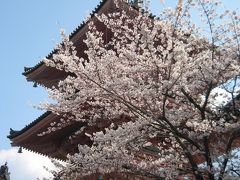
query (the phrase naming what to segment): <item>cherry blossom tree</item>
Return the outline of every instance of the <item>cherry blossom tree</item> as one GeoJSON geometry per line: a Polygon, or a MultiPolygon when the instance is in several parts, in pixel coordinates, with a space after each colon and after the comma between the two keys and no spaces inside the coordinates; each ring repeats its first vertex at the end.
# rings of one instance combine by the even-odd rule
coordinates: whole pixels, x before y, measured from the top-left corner
{"type": "MultiPolygon", "coordinates": [[[[131,172],[149,177],[171,179],[179,177],[193,177],[197,179],[222,179],[227,176],[240,176],[238,145],[240,136],[239,104],[240,38],[240,16],[234,11],[221,11],[221,2],[206,0],[186,0],[178,4],[177,9],[165,9],[157,18],[150,16],[149,11],[138,11],[130,6],[124,11],[116,9],[115,13],[95,15],[112,33],[111,39],[106,40],[104,35],[90,19],[87,23],[88,27],[87,37],[84,42],[87,47],[86,58],[77,56],[77,51],[67,36],[62,33],[63,41],[58,47],[52,59],[44,59],[46,65],[71,73],[67,78],[59,82],[58,86],[47,89],[50,97],[56,102],[42,104],[41,108],[49,110],[64,117],[60,125],[50,127],[48,131],[38,134],[42,136],[65,126],[74,121],[82,121],[88,124],[75,133],[85,133],[85,129],[95,125],[104,124],[102,129],[91,134],[86,133],[92,140],[92,146],[79,145],[79,153],[68,156],[67,166],[60,166],[62,179],[67,178],[74,179],[94,173],[131,172]],[[225,103],[217,102],[223,94],[215,88],[225,89],[229,96],[225,103]],[[191,17],[197,10],[200,14],[199,18],[191,17]]],[[[122,0],[115,0],[116,7],[120,4],[122,0]]]]}

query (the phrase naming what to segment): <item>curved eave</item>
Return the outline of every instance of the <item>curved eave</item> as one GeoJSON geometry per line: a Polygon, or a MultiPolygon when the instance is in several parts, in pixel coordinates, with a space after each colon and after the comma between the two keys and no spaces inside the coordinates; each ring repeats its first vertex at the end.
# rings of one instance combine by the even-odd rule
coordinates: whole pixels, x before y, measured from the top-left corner
{"type": "MultiPolygon", "coordinates": [[[[35,152],[55,158],[61,159],[65,159],[67,154],[72,151],[75,153],[77,147],[70,141],[68,141],[68,137],[86,125],[82,122],[74,122],[66,127],[53,131],[42,136],[38,134],[45,132],[47,132],[49,127],[51,127],[51,123],[56,123],[56,128],[58,123],[60,123],[62,118],[59,116],[48,111],[31,123],[19,131],[15,131],[11,130],[8,137],[11,141],[11,146],[20,146],[31,151],[35,152]]],[[[88,137],[83,134],[80,140],[84,143],[88,143],[88,137]]]]}
{"type": "Polygon", "coordinates": [[[46,112],[40,116],[35,120],[29,124],[27,125],[19,131],[17,131],[10,129],[10,134],[7,136],[10,140],[20,135],[28,130],[34,126],[38,123],[41,122],[41,121],[52,113],[51,111],[48,111],[46,112]]]}
{"type": "MultiPolygon", "coordinates": [[[[45,62],[41,61],[33,67],[30,67],[24,68],[24,72],[22,73],[23,75],[28,77],[28,75],[32,73],[36,70],[40,68],[49,68],[43,63],[45,62]]],[[[90,15],[91,17],[90,19],[92,20],[94,18],[94,14],[99,13],[103,7],[104,6],[108,3],[105,2],[109,2],[109,7],[113,8],[112,7],[112,4],[113,0],[102,0],[92,12],[90,15]]],[[[70,40],[74,40],[76,35],[80,32],[85,30],[84,29],[89,21],[83,21],[69,36],[70,40]]],[[[134,11],[137,12],[139,9],[135,7],[130,5],[124,1],[122,1],[124,7],[129,7],[131,6],[134,11]]],[[[53,51],[49,53],[46,57],[48,59],[52,58],[52,55],[57,52],[55,48],[53,51]]],[[[149,16],[152,20],[155,16],[153,15],[151,13],[149,16]]],[[[27,79],[30,81],[34,81],[33,79],[29,78],[27,79]]],[[[110,8],[105,8],[108,9],[110,8]]],[[[39,83],[41,83],[40,81],[39,83]]]]}
{"type": "MultiPolygon", "coordinates": [[[[22,74],[25,76],[26,76],[33,72],[42,66],[45,66],[44,62],[42,61],[41,60],[38,64],[33,67],[29,68],[25,68],[25,70],[22,74]]],[[[71,39],[79,32],[83,29],[88,22],[85,22],[85,21],[81,23],[69,36],[70,40],[71,39]]],[[[93,18],[95,13],[98,13],[100,10],[108,0],[102,0],[92,12],[90,15],[92,19],[93,18]]],[[[49,53],[46,57],[47,59],[51,58],[54,53],[56,53],[56,49],[53,50],[53,51],[49,53]]]]}

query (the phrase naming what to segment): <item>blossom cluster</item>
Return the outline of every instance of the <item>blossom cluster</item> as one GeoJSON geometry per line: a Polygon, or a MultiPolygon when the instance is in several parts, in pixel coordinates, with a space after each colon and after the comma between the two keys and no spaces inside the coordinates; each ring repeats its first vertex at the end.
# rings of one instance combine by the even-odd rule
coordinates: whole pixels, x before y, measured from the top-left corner
{"type": "MultiPolygon", "coordinates": [[[[108,14],[95,14],[97,21],[102,23],[108,31],[104,31],[96,25],[95,21],[89,20],[87,24],[88,28],[84,42],[88,48],[85,50],[86,58],[77,56],[77,50],[67,36],[63,35],[63,41],[57,48],[56,52],[51,59],[45,59],[46,65],[68,72],[72,75],[59,82],[58,86],[48,89],[49,95],[56,103],[44,103],[41,107],[63,116],[69,121],[80,121],[88,123],[86,128],[93,126],[103,127],[100,131],[88,135],[93,142],[91,146],[79,145],[79,153],[69,156],[68,164],[63,171],[66,177],[75,177],[88,175],[92,173],[107,173],[115,171],[125,171],[140,172],[144,175],[173,178],[182,173],[191,173],[197,178],[207,175],[211,177],[213,168],[211,157],[216,157],[221,154],[227,154],[234,148],[234,144],[226,139],[238,137],[235,132],[240,126],[238,118],[239,114],[239,108],[236,97],[237,91],[235,86],[227,91],[232,95],[224,106],[213,104],[218,97],[218,93],[212,94],[215,87],[223,86],[230,81],[236,84],[239,78],[240,66],[240,46],[239,42],[240,26],[240,19],[236,12],[229,11],[219,14],[215,10],[220,2],[205,0],[188,0],[184,5],[181,1],[177,8],[163,11],[158,18],[151,17],[147,11],[141,11],[128,7],[124,11],[116,8],[116,12],[108,14]],[[197,26],[191,17],[192,8],[198,9],[205,24],[204,27],[197,26]],[[207,161],[206,172],[198,167],[199,162],[207,161]],[[222,139],[225,139],[225,148],[222,148],[222,139]],[[222,20],[229,17],[231,21],[222,20]],[[221,22],[214,22],[220,18],[221,22]],[[106,34],[110,30],[112,34],[106,34]],[[198,157],[202,158],[198,163],[198,157]],[[124,121],[121,117],[126,117],[124,121]]],[[[123,1],[119,0],[114,2],[118,8],[123,1]]],[[[74,138],[85,130],[81,128],[80,132],[75,132],[74,138]]],[[[47,133],[51,133],[54,126],[49,129],[47,133]]],[[[68,124],[63,122],[62,128],[68,124]]],[[[224,175],[221,170],[220,176],[224,175]]],[[[228,168],[224,167],[224,172],[228,168]]]]}

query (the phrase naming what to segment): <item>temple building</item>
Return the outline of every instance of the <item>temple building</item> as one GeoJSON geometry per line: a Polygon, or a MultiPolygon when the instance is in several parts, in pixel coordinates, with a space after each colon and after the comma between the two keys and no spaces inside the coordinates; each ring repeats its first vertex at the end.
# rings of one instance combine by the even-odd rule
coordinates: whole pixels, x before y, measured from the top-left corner
{"type": "MultiPolygon", "coordinates": [[[[31,151],[39,153],[46,156],[58,159],[65,160],[67,154],[73,154],[78,152],[78,144],[82,144],[91,145],[92,142],[89,137],[84,134],[86,133],[91,134],[94,132],[98,131],[105,126],[89,126],[84,122],[79,122],[75,121],[70,125],[66,127],[56,131],[50,133],[43,136],[38,135],[47,130],[51,125],[54,122],[58,123],[62,117],[53,113],[48,111],[43,114],[25,127],[18,131],[11,129],[8,137],[11,141],[12,146],[22,147],[31,151]],[[75,132],[79,131],[82,127],[86,127],[84,132],[76,135],[75,132]]],[[[64,79],[70,74],[66,72],[45,65],[44,62],[39,62],[36,66],[29,68],[24,68],[23,76],[24,75],[28,81],[32,82],[36,85],[40,85],[46,87],[58,86],[57,85],[59,81],[64,79]]],[[[95,9],[91,14],[91,19],[95,24],[98,30],[103,32],[106,40],[110,39],[112,35],[111,31],[102,23],[98,21],[94,14],[106,14],[115,12],[123,9],[132,15],[137,13],[137,8],[141,5],[141,1],[137,0],[127,1],[119,1],[119,7],[115,6],[114,0],[103,0],[95,9]],[[134,6],[133,11],[130,12],[128,9],[129,5],[134,6]]],[[[86,33],[88,30],[87,22],[84,22],[74,30],[70,35],[70,39],[73,43],[76,48],[78,57],[86,58],[84,51],[88,48],[83,41],[86,39],[86,33]]],[[[54,50],[45,58],[50,59],[56,51],[54,50]]],[[[195,160],[200,163],[203,161],[201,157],[196,157],[195,160]]],[[[119,177],[123,176],[125,177],[127,175],[119,175],[119,177]]],[[[96,178],[100,178],[98,174],[96,178]]],[[[109,179],[112,175],[108,175],[109,179]]],[[[237,144],[240,145],[240,140],[237,144]]]]}
{"type": "MultiPolygon", "coordinates": [[[[44,136],[37,136],[42,132],[43,132],[49,127],[52,122],[59,122],[61,117],[51,112],[46,112],[31,123],[22,129],[17,131],[11,129],[8,137],[12,142],[12,146],[19,146],[41,154],[60,159],[64,159],[68,153],[73,153],[77,152],[77,144],[91,144],[90,138],[83,134],[80,134],[77,141],[73,139],[69,140],[69,136],[73,135],[77,131],[82,127],[87,125],[83,122],[76,122],[71,125],[67,127],[44,136]]],[[[49,87],[56,86],[60,80],[62,80],[70,74],[51,67],[46,66],[43,61],[41,62],[35,66],[31,68],[24,68],[23,76],[26,76],[27,81],[34,82],[35,85],[39,84],[45,87],[49,87]]],[[[112,33],[100,22],[92,15],[96,13],[100,14],[105,13],[111,13],[117,11],[113,0],[103,0],[96,8],[91,14],[92,16],[92,21],[96,24],[97,28],[105,33],[106,39],[110,39],[112,37],[112,33]]],[[[84,52],[87,48],[83,41],[86,37],[86,32],[88,29],[85,22],[84,22],[74,30],[70,36],[70,39],[73,43],[76,48],[79,57],[85,57],[84,52]]],[[[128,3],[126,2],[120,1],[123,9],[127,9],[128,3]]],[[[87,132],[94,132],[96,129],[96,127],[88,127],[87,132]]],[[[49,60],[55,52],[55,51],[52,51],[47,57],[49,60]]],[[[134,4],[132,0],[130,4],[134,4]]]]}
{"type": "MultiPolygon", "coordinates": [[[[93,126],[87,126],[85,133],[78,134],[77,137],[74,133],[79,130],[87,124],[83,122],[75,122],[68,126],[59,130],[43,136],[38,135],[50,127],[52,122],[60,122],[61,117],[48,111],[43,114],[25,127],[18,131],[10,129],[10,135],[7,137],[12,141],[11,145],[14,146],[22,147],[33,152],[36,152],[49,157],[58,159],[65,160],[67,154],[72,154],[78,152],[78,144],[84,144],[91,145],[92,142],[89,137],[84,134],[99,131],[99,127],[93,126]],[[70,139],[69,137],[75,137],[70,139]]],[[[67,77],[69,73],[62,71],[56,69],[45,65],[43,61],[40,61],[36,66],[29,68],[25,66],[23,74],[26,77],[27,81],[33,82],[35,87],[39,85],[46,87],[56,86],[60,80],[62,80],[67,77]]],[[[102,0],[100,3],[91,14],[91,19],[95,24],[97,28],[105,33],[104,35],[106,40],[111,38],[112,34],[110,30],[106,28],[104,24],[98,21],[94,15],[95,13],[100,14],[105,13],[103,14],[112,13],[118,11],[122,9],[127,10],[129,6],[133,6],[133,12],[129,12],[135,14],[141,3],[141,1],[135,0],[129,0],[119,1],[119,7],[116,6],[113,0],[102,0]]],[[[79,57],[87,57],[84,53],[87,47],[83,41],[86,37],[86,33],[88,30],[87,23],[83,22],[70,34],[69,38],[73,43],[76,48],[79,57]]],[[[113,177],[117,177],[121,179],[132,177],[132,175],[126,174],[117,174],[116,173],[112,174],[104,175],[104,180],[113,177]]],[[[53,50],[46,58],[50,59],[57,50],[53,50]]],[[[96,179],[101,178],[101,175],[95,175],[90,177],[90,179],[96,179]]],[[[138,178],[142,178],[138,176],[138,178]]]]}

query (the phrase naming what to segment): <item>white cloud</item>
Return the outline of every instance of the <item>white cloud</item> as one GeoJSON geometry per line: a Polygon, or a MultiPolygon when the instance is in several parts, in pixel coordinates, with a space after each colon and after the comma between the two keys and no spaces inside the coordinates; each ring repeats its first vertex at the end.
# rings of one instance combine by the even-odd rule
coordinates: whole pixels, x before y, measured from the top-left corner
{"type": "Polygon", "coordinates": [[[39,179],[48,178],[52,177],[51,174],[44,169],[44,165],[50,169],[54,169],[54,165],[51,162],[49,158],[30,152],[24,149],[22,153],[17,153],[18,149],[16,148],[11,148],[13,149],[1,150],[0,151],[0,165],[3,165],[6,161],[8,164],[10,175],[10,179],[13,180],[33,180],[39,178],[39,179]]]}

